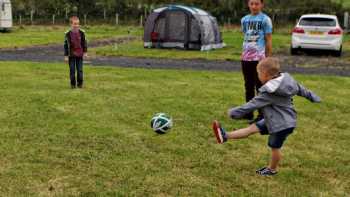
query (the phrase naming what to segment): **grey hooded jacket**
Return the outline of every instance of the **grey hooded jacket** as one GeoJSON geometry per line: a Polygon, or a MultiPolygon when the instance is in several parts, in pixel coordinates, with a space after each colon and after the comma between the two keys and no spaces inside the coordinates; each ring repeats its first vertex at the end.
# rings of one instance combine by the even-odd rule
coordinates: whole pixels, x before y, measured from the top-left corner
{"type": "Polygon", "coordinates": [[[269,81],[259,89],[259,95],[254,98],[249,102],[242,106],[234,108],[229,111],[231,118],[236,119],[240,119],[245,115],[257,109],[261,109],[264,115],[265,122],[270,134],[279,132],[287,129],[296,127],[297,115],[293,105],[293,96],[298,95],[306,98],[312,102],[321,102],[320,97],[305,88],[296,81],[287,73],[282,73],[279,77],[269,81]]]}

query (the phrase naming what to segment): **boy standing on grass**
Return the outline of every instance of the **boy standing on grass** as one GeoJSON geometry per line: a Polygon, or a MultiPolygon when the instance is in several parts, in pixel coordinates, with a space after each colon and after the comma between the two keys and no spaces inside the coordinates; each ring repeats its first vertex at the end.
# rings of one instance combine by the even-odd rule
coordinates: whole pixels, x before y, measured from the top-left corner
{"type": "MultiPolygon", "coordinates": [[[[273,26],[271,20],[267,15],[262,12],[264,5],[264,0],[248,0],[248,6],[250,10],[250,14],[242,18],[241,23],[241,28],[244,35],[243,50],[241,58],[242,68],[243,73],[245,82],[245,92],[246,102],[248,102],[255,97],[255,93],[262,85],[258,78],[256,68],[259,62],[266,57],[270,57],[272,54],[272,32],[273,26]]],[[[253,112],[246,114],[244,118],[256,122],[264,118],[259,110],[259,116],[254,120],[254,113],[253,112]]]]}
{"type": "Polygon", "coordinates": [[[257,170],[256,173],[263,176],[269,176],[277,174],[277,168],[281,158],[281,149],[286,138],[291,134],[292,134],[296,126],[297,115],[293,105],[293,96],[298,95],[306,98],[312,102],[320,102],[321,100],[317,95],[305,88],[296,81],[287,73],[280,73],[280,66],[277,59],[273,58],[266,58],[259,63],[257,67],[258,77],[263,85],[259,90],[259,95],[255,97],[245,105],[231,109],[228,113],[231,118],[236,119],[242,118],[246,115],[257,109],[261,109],[265,118],[246,128],[230,132],[225,132],[218,121],[214,121],[213,126],[213,130],[218,143],[222,144],[229,139],[243,139],[260,132],[263,135],[269,135],[268,144],[272,151],[271,160],[268,166],[257,170]]]}
{"type": "Polygon", "coordinates": [[[70,64],[69,65],[70,69],[70,74],[71,88],[74,89],[77,87],[79,88],[83,88],[83,57],[87,57],[87,43],[85,33],[84,31],[80,29],[80,25],[79,18],[75,16],[74,16],[70,18],[71,26],[71,30],[65,33],[64,52],[65,58],[65,62],[70,64]],[[76,78],[76,70],[77,72],[77,81],[76,78]]]}

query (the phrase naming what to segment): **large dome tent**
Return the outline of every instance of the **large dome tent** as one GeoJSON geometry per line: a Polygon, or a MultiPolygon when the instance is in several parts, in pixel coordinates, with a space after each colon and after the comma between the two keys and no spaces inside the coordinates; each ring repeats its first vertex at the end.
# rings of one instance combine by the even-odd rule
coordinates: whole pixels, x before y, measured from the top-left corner
{"type": "Polygon", "coordinates": [[[171,5],[160,8],[154,10],[147,19],[144,31],[144,48],[174,48],[198,50],[204,51],[213,49],[222,48],[226,45],[222,42],[222,38],[216,18],[212,16],[207,12],[197,8],[178,5],[171,5]]]}

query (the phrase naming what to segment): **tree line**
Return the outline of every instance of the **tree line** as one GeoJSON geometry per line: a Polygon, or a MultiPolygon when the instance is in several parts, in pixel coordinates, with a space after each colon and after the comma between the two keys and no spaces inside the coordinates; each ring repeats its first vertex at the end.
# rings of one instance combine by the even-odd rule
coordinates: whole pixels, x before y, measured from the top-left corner
{"type": "MultiPolygon", "coordinates": [[[[12,0],[14,17],[20,15],[24,17],[33,15],[37,18],[45,18],[54,15],[58,18],[66,18],[72,15],[87,16],[94,18],[103,19],[113,17],[118,14],[124,19],[136,19],[141,15],[146,16],[154,9],[158,7],[170,4],[179,4],[197,7],[208,11],[218,18],[219,22],[224,23],[230,21],[240,21],[238,19],[248,12],[247,4],[246,0],[161,0],[12,0]]],[[[333,0],[265,0],[266,8],[267,13],[273,16],[274,20],[280,19],[293,21],[302,14],[309,13],[319,13],[336,14],[341,15],[344,11],[341,1],[337,2],[333,0]]]]}

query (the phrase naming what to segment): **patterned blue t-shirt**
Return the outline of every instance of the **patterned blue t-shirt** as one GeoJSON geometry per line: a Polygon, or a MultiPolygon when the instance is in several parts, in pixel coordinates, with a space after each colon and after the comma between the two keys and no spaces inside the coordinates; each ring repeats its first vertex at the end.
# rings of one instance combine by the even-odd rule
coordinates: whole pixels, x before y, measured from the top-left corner
{"type": "Polygon", "coordinates": [[[243,51],[242,56],[242,61],[260,61],[266,57],[265,53],[266,45],[265,37],[267,33],[268,34],[272,33],[273,29],[272,21],[271,21],[270,17],[263,13],[259,13],[258,15],[248,15],[242,18],[241,23],[242,32],[244,33],[243,51]]]}

